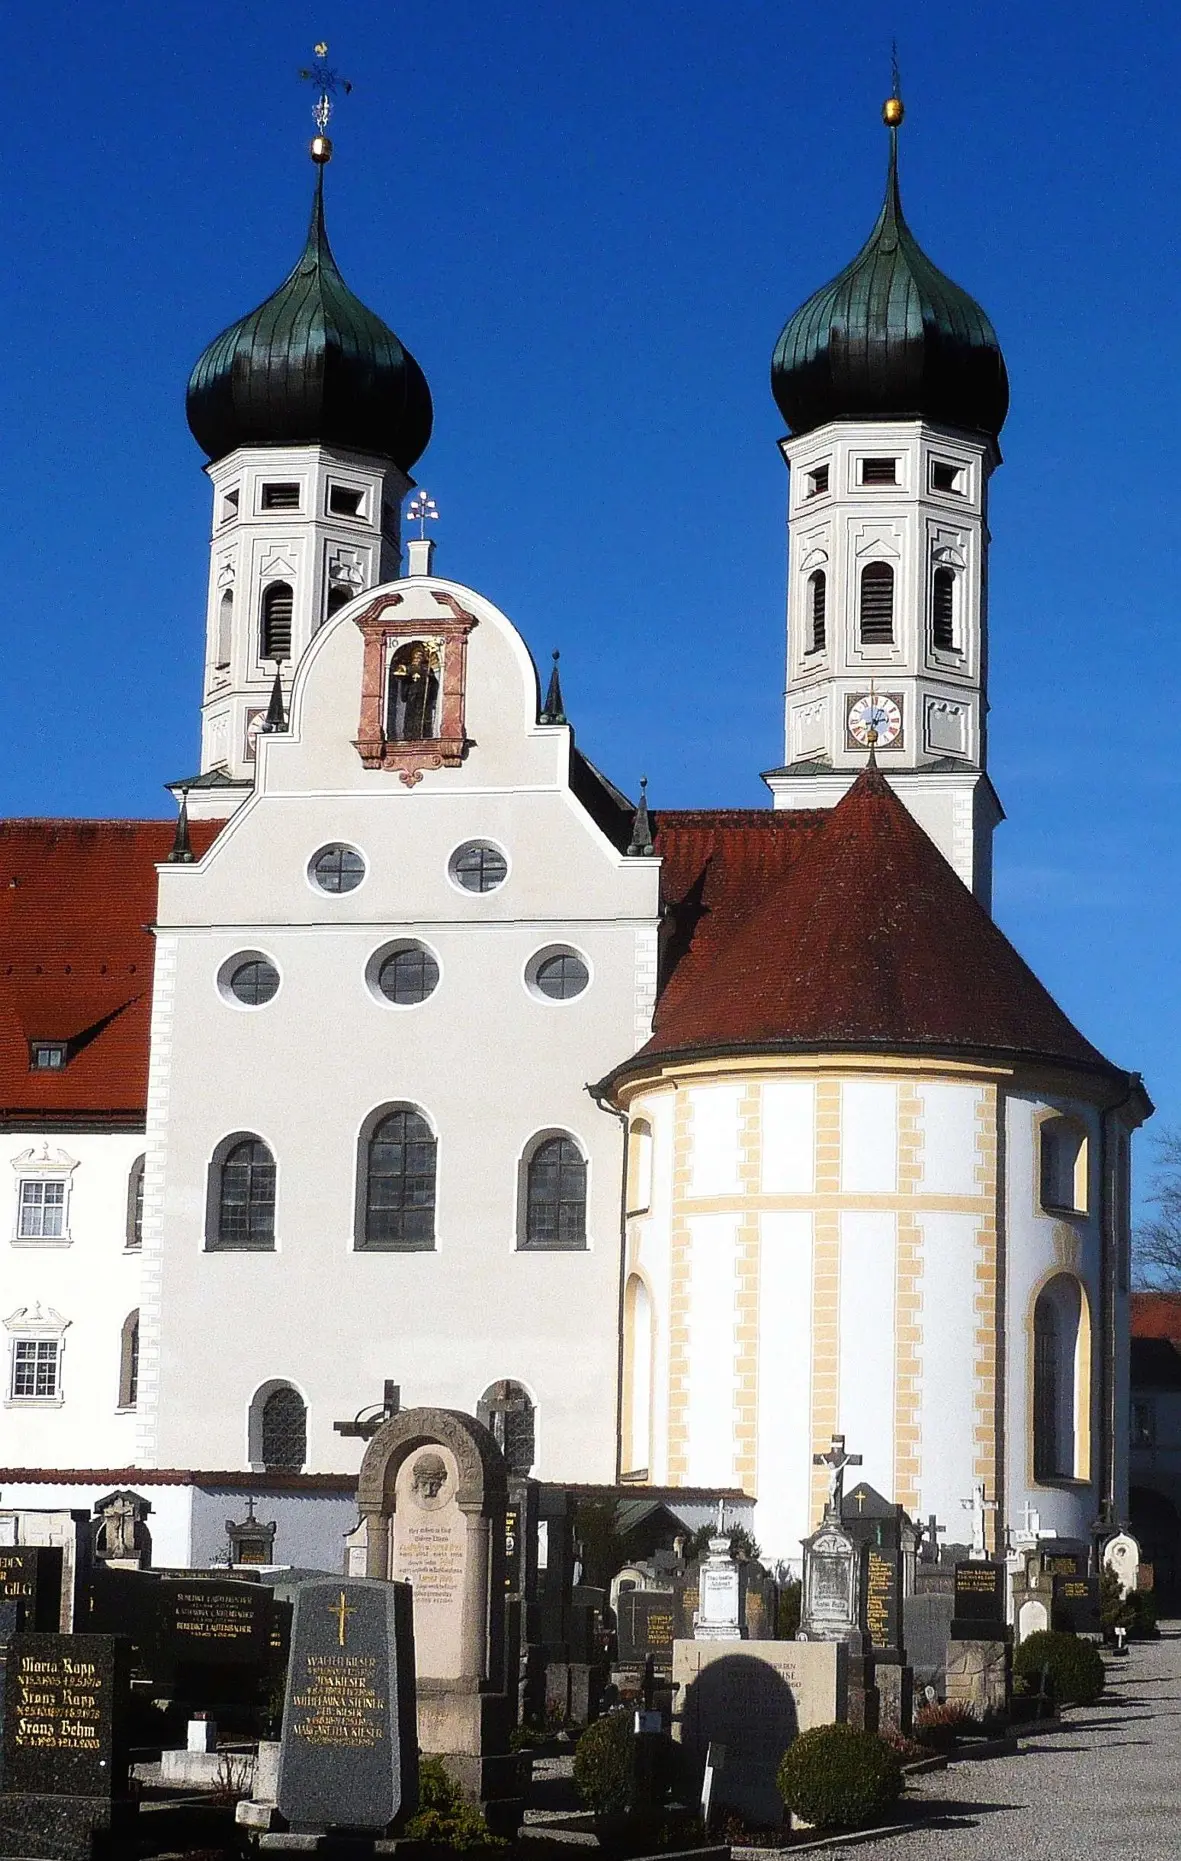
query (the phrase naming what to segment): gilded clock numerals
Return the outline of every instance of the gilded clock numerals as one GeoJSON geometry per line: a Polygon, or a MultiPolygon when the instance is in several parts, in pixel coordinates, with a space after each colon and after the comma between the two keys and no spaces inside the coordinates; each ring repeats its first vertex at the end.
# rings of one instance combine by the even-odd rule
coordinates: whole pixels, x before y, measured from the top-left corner
{"type": "Polygon", "coordinates": [[[873,694],[866,694],[850,701],[847,716],[848,735],[861,747],[887,746],[895,742],[900,736],[902,728],[902,713],[899,704],[892,697],[873,694]]]}

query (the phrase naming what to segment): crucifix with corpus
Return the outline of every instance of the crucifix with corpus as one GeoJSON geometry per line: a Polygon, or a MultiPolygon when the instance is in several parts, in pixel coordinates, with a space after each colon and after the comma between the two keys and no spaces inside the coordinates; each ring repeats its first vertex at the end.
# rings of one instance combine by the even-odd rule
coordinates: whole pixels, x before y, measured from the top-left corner
{"type": "Polygon", "coordinates": [[[986,1539],[986,1516],[988,1512],[997,1510],[997,1501],[985,1499],[986,1488],[982,1481],[974,1486],[972,1497],[961,1501],[962,1508],[972,1512],[972,1525],[971,1556],[975,1558],[983,1558],[987,1556],[986,1539]]]}
{"type": "Polygon", "coordinates": [[[844,1434],[833,1434],[828,1454],[813,1454],[813,1465],[826,1467],[828,1474],[828,1491],[824,1516],[826,1520],[841,1521],[842,1509],[845,1468],[851,1465],[857,1467],[863,1464],[863,1456],[846,1452],[844,1434]]]}

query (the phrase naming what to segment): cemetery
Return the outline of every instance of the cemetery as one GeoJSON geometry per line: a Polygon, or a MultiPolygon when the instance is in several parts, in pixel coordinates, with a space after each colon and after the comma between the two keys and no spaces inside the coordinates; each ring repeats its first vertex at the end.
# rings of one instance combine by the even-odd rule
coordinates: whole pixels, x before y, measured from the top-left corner
{"type": "Polygon", "coordinates": [[[629,1855],[803,1847],[842,1827],[901,1825],[921,1812],[922,1775],[958,1751],[1011,1751],[1023,1728],[1045,1733],[1065,1708],[1097,1699],[1108,1663],[1128,1658],[1128,1637],[1151,1628],[1149,1573],[1129,1532],[1084,1544],[1043,1532],[1035,1512],[1008,1534],[1003,1555],[987,1554],[989,1499],[982,1485],[964,1500],[959,1542],[937,1517],[919,1522],[865,1481],[846,1487],[861,1460],[838,1435],[816,1462],[827,1488],[821,1522],[802,1544],[799,1567],[768,1567],[719,1494],[712,1523],[691,1532],[671,1503],[620,1489],[555,1490],[511,1473],[493,1434],[471,1415],[429,1407],[390,1414],[368,1441],[337,1571],[259,1563],[267,1522],[227,1520],[231,1557],[200,1570],[152,1566],[148,1500],[129,1487],[107,1495],[55,1545],[34,1513],[4,1513],[0,1560],[0,1854],[60,1861],[160,1853],[429,1853],[495,1846],[540,1857],[559,1840],[629,1855]]]}

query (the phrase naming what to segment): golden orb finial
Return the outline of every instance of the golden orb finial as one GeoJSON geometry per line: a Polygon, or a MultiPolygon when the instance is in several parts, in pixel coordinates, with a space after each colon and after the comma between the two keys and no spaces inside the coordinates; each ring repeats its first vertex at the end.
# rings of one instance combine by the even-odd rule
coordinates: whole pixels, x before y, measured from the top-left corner
{"type": "Polygon", "coordinates": [[[901,98],[896,95],[892,95],[884,103],[882,107],[882,117],[886,125],[895,128],[901,124],[904,118],[904,106],[901,98]]]}

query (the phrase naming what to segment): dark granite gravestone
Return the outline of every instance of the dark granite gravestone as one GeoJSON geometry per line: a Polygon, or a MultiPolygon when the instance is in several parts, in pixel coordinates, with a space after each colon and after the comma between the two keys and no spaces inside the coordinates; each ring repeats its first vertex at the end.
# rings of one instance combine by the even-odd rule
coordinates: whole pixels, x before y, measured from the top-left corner
{"type": "Polygon", "coordinates": [[[277,1807],[295,1833],[335,1831],[384,1832],[401,1814],[412,1814],[417,1802],[417,1729],[411,1586],[370,1579],[327,1579],[302,1585],[296,1598],[282,1735],[277,1807]]]}
{"type": "Polygon", "coordinates": [[[955,1604],[951,1595],[938,1592],[922,1592],[906,1597],[902,1604],[903,1630],[907,1656],[913,1670],[916,1689],[920,1691],[929,1685],[934,1687],[939,1698],[944,1696],[946,1677],[948,1644],[955,1604]]]}
{"type": "Polygon", "coordinates": [[[858,1544],[873,1544],[881,1548],[900,1551],[903,1531],[909,1528],[909,1520],[903,1507],[888,1500],[867,1482],[863,1481],[843,1496],[841,1518],[842,1527],[858,1544]]]}
{"type": "Polygon", "coordinates": [[[902,1643],[901,1596],[901,1549],[883,1549],[870,1542],[863,1547],[862,1596],[862,1626],[868,1634],[875,1653],[885,1650],[899,1651],[902,1643]]]}
{"type": "Polygon", "coordinates": [[[33,1546],[0,1546],[0,1601],[19,1600],[24,1606],[24,1625],[30,1631],[56,1632],[60,1628],[63,1558],[61,1547],[33,1546]]]}
{"type": "Polygon", "coordinates": [[[1086,1576],[1088,1564],[1088,1553],[1083,1547],[1059,1544],[1052,1547],[1044,1547],[1041,1553],[1041,1563],[1042,1573],[1051,1577],[1066,1576],[1086,1576]]]}
{"type": "Polygon", "coordinates": [[[1069,1631],[1078,1634],[1099,1634],[1101,1630],[1100,1578],[1071,1575],[1054,1575],[1053,1580],[1051,1625],[1053,1629],[1069,1631]]]}
{"type": "Polygon", "coordinates": [[[0,1602],[0,1789],[3,1789],[4,1774],[3,1741],[7,1671],[7,1654],[12,1637],[22,1629],[24,1610],[23,1600],[12,1599],[0,1602]]]}
{"type": "Polygon", "coordinates": [[[993,1640],[1003,1637],[1005,1626],[1005,1574],[1002,1566],[985,1561],[976,1560],[956,1564],[954,1575],[954,1615],[950,1630],[951,1639],[993,1640]]]}
{"type": "Polygon", "coordinates": [[[15,1855],[51,1854],[63,1861],[82,1861],[92,1853],[94,1838],[125,1826],[134,1809],[128,1797],[129,1646],[122,1637],[20,1633],[9,1643],[4,1732],[5,1787],[0,1799],[0,1854],[15,1855]]]}
{"type": "Polygon", "coordinates": [[[651,1653],[657,1672],[671,1672],[673,1644],[676,1629],[675,1598],[672,1593],[640,1590],[620,1591],[617,1601],[617,1657],[620,1667],[642,1667],[651,1653]]]}

